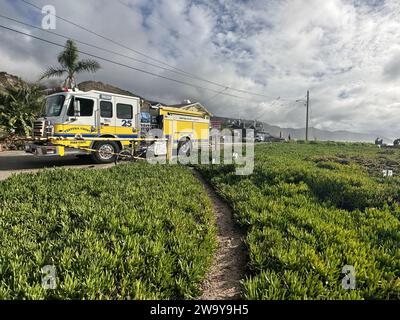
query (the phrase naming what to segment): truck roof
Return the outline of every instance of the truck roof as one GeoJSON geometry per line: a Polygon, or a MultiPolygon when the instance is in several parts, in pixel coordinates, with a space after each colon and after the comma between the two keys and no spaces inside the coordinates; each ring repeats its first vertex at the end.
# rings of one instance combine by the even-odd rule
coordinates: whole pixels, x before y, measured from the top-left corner
{"type": "Polygon", "coordinates": [[[174,107],[161,106],[160,109],[162,109],[162,110],[176,114],[188,115],[199,116],[204,117],[205,115],[209,115],[205,112],[202,112],[187,110],[174,107]]]}
{"type": "Polygon", "coordinates": [[[141,100],[141,98],[132,96],[118,94],[102,91],[93,90],[87,91],[86,91],[67,89],[59,88],[61,89],[56,89],[50,94],[47,96],[52,96],[54,95],[70,93],[71,94],[76,94],[84,96],[94,96],[94,95],[98,96],[103,95],[120,97],[130,99],[141,100]]]}

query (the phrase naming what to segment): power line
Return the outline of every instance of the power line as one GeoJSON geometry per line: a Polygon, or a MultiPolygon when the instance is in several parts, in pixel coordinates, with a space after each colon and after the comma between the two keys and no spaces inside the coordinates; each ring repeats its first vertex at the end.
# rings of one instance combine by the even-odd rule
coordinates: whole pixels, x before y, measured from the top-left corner
{"type": "Polygon", "coordinates": [[[290,103],[295,103],[295,101],[280,101],[282,100],[278,97],[277,99],[273,100],[270,104],[266,109],[265,111],[261,110],[257,113],[256,118],[259,119],[263,119],[266,114],[269,113],[272,108],[279,107],[284,107],[283,103],[281,103],[278,105],[279,102],[284,102],[288,105],[286,106],[290,106],[290,103]]]}
{"type": "MultiPolygon", "coordinates": [[[[246,90],[238,89],[219,83],[203,78],[179,68],[177,68],[160,60],[159,60],[139,51],[126,46],[108,37],[102,35],[96,32],[74,22],[62,17],[58,15],[53,15],[63,21],[74,26],[92,34],[103,39],[130,51],[154,61],[167,66],[186,75],[201,81],[206,82],[210,84],[224,88],[228,88],[233,91],[239,92],[250,95],[262,97],[270,99],[272,98],[275,99],[277,98],[258,93],[252,92],[246,90]]],[[[20,0],[24,3],[42,12],[42,8],[30,2],[25,0],[20,0]]]]}
{"type": "Polygon", "coordinates": [[[220,95],[222,94],[229,89],[228,87],[224,89],[213,96],[209,98],[205,101],[202,103],[206,104],[210,101],[214,99],[220,95]]]}
{"type": "MultiPolygon", "coordinates": [[[[126,46],[112,39],[102,35],[85,27],[74,22],[70,20],[64,18],[58,15],[53,15],[57,18],[65,22],[83,30],[112,43],[119,46],[136,53],[137,54],[145,57],[151,60],[158,62],[174,69],[176,69],[184,73],[187,73],[183,70],[180,70],[162,61],[156,59],[150,56],[139,51],[126,46]]],[[[42,12],[42,8],[30,2],[25,0],[20,0],[24,3],[42,12]]]]}
{"type": "MultiPolygon", "coordinates": [[[[81,50],[77,50],[77,52],[100,60],[124,67],[143,73],[156,77],[171,81],[189,86],[199,89],[206,90],[220,94],[221,94],[235,98],[242,99],[248,99],[246,98],[226,93],[220,93],[219,91],[209,88],[200,86],[183,81],[167,77],[160,75],[141,69],[124,64],[119,62],[86,52],[81,50]]],[[[64,48],[65,46],[61,44],[48,40],[26,33],[21,31],[4,26],[0,24],[0,28],[33,38],[56,46],[64,48]]]]}
{"type": "Polygon", "coordinates": [[[157,65],[148,62],[129,56],[104,48],[82,41],[76,39],[62,34],[47,30],[45,30],[41,28],[25,22],[18,20],[14,18],[8,17],[0,14],[1,18],[9,20],[34,29],[66,39],[69,39],[74,41],[77,43],[81,44],[100,50],[129,59],[133,61],[148,65],[154,67],[177,74],[191,78],[193,78],[184,74],[183,73],[157,65]]]}
{"type": "MultiPolygon", "coordinates": [[[[74,41],[77,43],[99,50],[119,56],[137,62],[167,71],[183,76],[191,78],[191,77],[176,71],[157,65],[148,62],[129,56],[119,53],[115,51],[104,48],[82,41],[67,36],[62,34],[47,30],[41,28],[25,22],[0,14],[0,18],[15,22],[22,25],[53,35],[60,37],[64,39],[69,39],[74,41]]],[[[221,93],[230,90],[228,86],[221,91],[221,93]]],[[[213,98],[214,98],[220,95],[218,92],[213,98]]],[[[207,100],[207,102],[212,99],[211,98],[207,100]]]]}

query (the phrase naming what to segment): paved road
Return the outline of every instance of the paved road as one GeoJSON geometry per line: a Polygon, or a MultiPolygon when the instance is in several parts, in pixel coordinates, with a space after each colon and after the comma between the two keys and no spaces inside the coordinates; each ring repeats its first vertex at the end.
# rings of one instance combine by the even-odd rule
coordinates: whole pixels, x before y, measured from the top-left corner
{"type": "Polygon", "coordinates": [[[74,168],[105,168],[113,166],[115,164],[99,165],[94,165],[89,158],[78,158],[75,156],[58,157],[38,158],[20,151],[13,151],[9,152],[0,152],[0,180],[4,180],[11,176],[13,173],[30,172],[35,172],[47,168],[61,167],[74,168]]]}

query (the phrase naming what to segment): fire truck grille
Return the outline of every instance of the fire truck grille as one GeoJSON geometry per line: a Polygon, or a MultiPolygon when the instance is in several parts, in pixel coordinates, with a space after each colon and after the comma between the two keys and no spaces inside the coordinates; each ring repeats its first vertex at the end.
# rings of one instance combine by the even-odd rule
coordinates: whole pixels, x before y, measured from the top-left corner
{"type": "Polygon", "coordinates": [[[44,137],[44,129],[45,125],[44,121],[36,121],[34,122],[33,135],[34,137],[38,137],[39,138],[44,137]]]}

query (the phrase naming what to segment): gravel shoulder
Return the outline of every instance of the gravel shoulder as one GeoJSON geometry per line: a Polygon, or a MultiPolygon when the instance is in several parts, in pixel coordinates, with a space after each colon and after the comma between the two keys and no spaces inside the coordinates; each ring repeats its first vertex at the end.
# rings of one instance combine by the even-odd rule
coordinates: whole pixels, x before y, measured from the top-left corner
{"type": "Polygon", "coordinates": [[[35,172],[48,168],[62,167],[67,168],[105,168],[113,166],[115,164],[95,165],[87,158],[78,158],[75,156],[57,157],[39,158],[21,151],[6,151],[4,152],[0,152],[0,181],[9,178],[11,175],[20,173],[35,172]]]}

